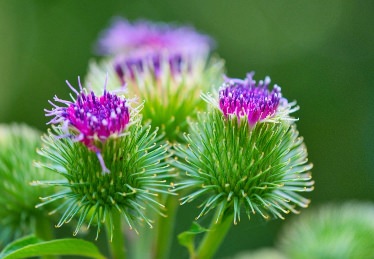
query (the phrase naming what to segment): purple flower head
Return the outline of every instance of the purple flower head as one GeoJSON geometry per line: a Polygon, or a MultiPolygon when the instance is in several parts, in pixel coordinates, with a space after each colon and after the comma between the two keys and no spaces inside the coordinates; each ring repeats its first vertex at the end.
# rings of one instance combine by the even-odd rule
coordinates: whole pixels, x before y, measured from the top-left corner
{"type": "Polygon", "coordinates": [[[172,53],[197,54],[201,54],[209,52],[213,42],[211,38],[205,35],[200,34],[191,27],[179,27],[161,23],[153,23],[149,21],[141,20],[132,23],[125,19],[117,17],[113,22],[110,28],[103,32],[98,44],[98,52],[101,54],[118,56],[116,55],[127,54],[136,51],[143,51],[146,53],[158,53],[166,51],[172,53]]]}
{"type": "Polygon", "coordinates": [[[73,137],[74,141],[82,142],[87,148],[96,153],[102,166],[104,172],[109,172],[104,163],[97,141],[104,143],[110,136],[120,134],[124,131],[129,122],[130,118],[129,110],[126,99],[111,93],[107,92],[105,88],[102,96],[96,96],[93,91],[87,92],[82,86],[78,77],[80,92],[75,89],[66,81],[68,85],[77,96],[71,101],[62,100],[55,96],[53,100],[67,106],[61,107],[49,101],[54,108],[51,110],[46,110],[46,116],[54,116],[54,118],[47,123],[50,124],[57,124],[61,123],[66,134],[59,137],[73,137]],[[74,134],[70,134],[71,130],[74,134]]]}
{"type": "Polygon", "coordinates": [[[126,56],[119,56],[115,59],[114,64],[114,69],[123,86],[126,82],[126,80],[136,81],[137,74],[141,76],[147,75],[151,75],[158,80],[162,75],[167,74],[174,78],[179,76],[184,73],[191,73],[192,67],[195,59],[191,56],[185,56],[181,54],[174,54],[170,55],[166,53],[157,53],[147,54],[140,52],[136,51],[130,55],[126,56]]]}
{"type": "Polygon", "coordinates": [[[180,27],[167,24],[157,23],[141,20],[132,23],[122,18],[116,18],[111,27],[104,32],[98,44],[98,52],[101,54],[115,56],[114,64],[114,68],[123,85],[126,80],[134,80],[137,74],[141,74],[145,72],[150,72],[155,78],[159,78],[167,69],[167,73],[174,77],[178,75],[183,71],[190,69],[195,59],[206,59],[213,44],[213,40],[208,36],[198,33],[191,27],[180,27]]]}
{"type": "Polygon", "coordinates": [[[219,106],[224,115],[227,117],[232,114],[237,116],[239,120],[243,117],[247,117],[248,121],[251,126],[262,120],[275,114],[276,111],[282,98],[280,86],[275,85],[271,91],[267,90],[270,83],[270,78],[266,77],[264,81],[260,80],[257,84],[253,79],[254,72],[250,72],[245,80],[226,78],[223,88],[219,91],[219,106]]]}

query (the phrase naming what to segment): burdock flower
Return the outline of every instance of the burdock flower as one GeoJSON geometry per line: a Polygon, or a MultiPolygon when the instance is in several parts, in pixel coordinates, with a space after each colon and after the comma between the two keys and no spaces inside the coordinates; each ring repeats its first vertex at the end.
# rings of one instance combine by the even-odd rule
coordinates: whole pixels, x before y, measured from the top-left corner
{"type": "Polygon", "coordinates": [[[130,118],[128,105],[126,99],[106,91],[105,87],[103,95],[99,97],[95,95],[93,91],[88,92],[83,89],[79,81],[80,92],[78,92],[67,82],[68,86],[73,90],[77,97],[70,101],[61,100],[57,96],[53,97],[55,101],[67,105],[64,107],[60,107],[54,103],[50,102],[55,108],[51,110],[46,110],[46,116],[55,116],[48,124],[63,123],[64,134],[60,137],[70,137],[75,141],[81,142],[97,155],[104,172],[109,172],[104,163],[101,153],[101,145],[110,137],[122,134],[129,122],[130,118]]]}
{"type": "Polygon", "coordinates": [[[65,108],[54,105],[54,109],[47,112],[47,116],[56,116],[49,122],[58,125],[52,127],[54,132],[44,136],[44,147],[39,151],[40,155],[48,159],[49,163],[40,164],[63,176],[67,180],[61,181],[45,181],[40,184],[62,186],[66,188],[61,192],[44,198],[41,205],[60,200],[61,204],[57,210],[65,211],[57,225],[58,227],[77,216],[79,220],[74,234],[77,234],[82,225],[86,222],[88,227],[92,224],[98,224],[97,236],[103,223],[108,221],[110,233],[121,228],[113,222],[118,214],[127,221],[128,225],[133,228],[135,223],[142,221],[152,226],[151,221],[146,213],[150,209],[159,213],[164,206],[158,202],[157,196],[162,193],[166,193],[169,186],[165,183],[169,169],[163,159],[167,150],[167,146],[158,146],[154,143],[158,141],[157,130],[152,132],[150,126],[142,126],[138,108],[131,108],[126,99],[104,89],[102,96],[96,96],[92,91],[88,93],[81,85],[79,92],[69,85],[75,95],[72,101],[65,101],[54,97],[55,101],[64,104],[65,108]]]}
{"type": "Polygon", "coordinates": [[[270,83],[270,78],[266,77],[264,81],[261,80],[257,85],[253,78],[254,73],[249,73],[245,80],[226,78],[226,83],[219,93],[219,106],[224,115],[227,117],[234,114],[239,120],[243,117],[247,118],[249,124],[253,125],[260,121],[270,117],[275,114],[280,102],[282,99],[281,90],[279,86],[275,85],[271,92],[267,89],[270,83]]]}
{"type": "Polygon", "coordinates": [[[125,88],[129,96],[135,96],[146,103],[142,112],[144,120],[151,120],[153,125],[160,127],[166,134],[166,138],[171,141],[184,141],[180,133],[187,130],[186,116],[193,116],[195,109],[205,109],[205,104],[200,98],[201,91],[208,91],[213,87],[221,84],[221,78],[223,62],[215,58],[208,59],[212,44],[212,40],[207,36],[201,34],[189,27],[180,27],[143,21],[132,23],[122,20],[117,20],[112,27],[105,32],[99,42],[102,53],[112,54],[113,59],[97,64],[91,64],[86,80],[96,90],[107,72],[116,77],[116,83],[111,83],[110,89],[125,88]]]}
{"type": "Polygon", "coordinates": [[[253,73],[249,73],[245,80],[226,78],[225,82],[219,92],[219,97],[205,96],[206,100],[213,106],[209,112],[199,114],[197,122],[190,122],[190,134],[186,135],[188,146],[178,145],[176,154],[179,159],[175,165],[186,172],[186,179],[181,181],[178,188],[187,189],[190,193],[181,199],[183,205],[198,198],[203,199],[201,212],[197,218],[201,217],[213,209],[217,207],[217,221],[226,211],[232,211],[234,223],[240,220],[241,209],[244,208],[248,217],[252,214],[258,213],[267,220],[271,216],[284,219],[283,215],[291,212],[298,213],[296,206],[306,208],[310,202],[298,193],[312,191],[314,182],[309,171],[313,167],[308,162],[306,148],[297,130],[293,118],[288,115],[295,110],[294,103],[288,103],[286,99],[282,98],[280,86],[275,86],[269,91],[270,78],[257,83],[252,79],[253,73]]]}
{"type": "Polygon", "coordinates": [[[34,167],[33,162],[37,157],[36,148],[41,145],[40,132],[26,125],[20,124],[0,124],[0,187],[1,191],[0,200],[0,247],[3,247],[8,241],[34,232],[41,238],[46,239],[50,238],[48,232],[52,226],[48,217],[48,210],[53,209],[49,206],[43,209],[36,209],[35,207],[39,202],[39,197],[53,194],[57,189],[53,187],[41,188],[37,188],[30,185],[31,182],[36,179],[49,179],[47,170],[34,167]]]}

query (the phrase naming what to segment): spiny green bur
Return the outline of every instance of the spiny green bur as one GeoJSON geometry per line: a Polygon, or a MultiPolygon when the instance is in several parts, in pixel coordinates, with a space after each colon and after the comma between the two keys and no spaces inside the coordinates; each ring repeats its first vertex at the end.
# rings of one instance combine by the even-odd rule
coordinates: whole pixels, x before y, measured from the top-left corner
{"type": "MultiPolygon", "coordinates": [[[[100,148],[106,165],[110,171],[109,173],[102,172],[102,168],[98,160],[97,155],[80,142],[74,142],[69,138],[57,138],[51,132],[43,138],[45,146],[39,153],[50,160],[51,164],[42,164],[55,172],[64,176],[67,180],[57,182],[51,181],[46,181],[42,184],[53,185],[60,185],[66,187],[63,192],[44,198],[42,205],[58,200],[62,203],[57,210],[64,211],[57,226],[67,223],[75,216],[79,218],[74,234],[78,233],[84,222],[88,223],[88,228],[93,223],[98,225],[97,236],[103,223],[108,219],[110,225],[112,221],[112,213],[120,213],[127,222],[130,228],[134,228],[134,223],[145,222],[152,227],[151,222],[147,215],[149,208],[159,213],[164,206],[158,202],[158,194],[168,192],[169,185],[166,184],[166,179],[171,176],[168,174],[169,168],[164,159],[167,152],[167,147],[154,144],[163,136],[157,136],[157,130],[152,132],[150,126],[141,126],[139,121],[135,125],[131,125],[126,133],[122,136],[115,136],[102,143],[100,148]]],[[[58,134],[59,129],[55,128],[58,134]]]]}
{"type": "Polygon", "coordinates": [[[240,211],[243,206],[249,219],[251,214],[259,213],[264,219],[269,219],[269,213],[275,217],[284,219],[283,215],[290,212],[298,213],[294,206],[307,207],[310,201],[297,193],[311,191],[314,183],[311,179],[311,175],[308,171],[312,168],[312,164],[308,164],[306,148],[294,124],[289,122],[259,122],[251,127],[246,118],[241,118],[240,123],[236,116],[225,118],[217,108],[216,110],[206,113],[200,113],[197,122],[191,123],[191,132],[186,137],[188,146],[178,145],[176,154],[179,158],[175,165],[186,172],[185,180],[181,181],[177,189],[188,189],[190,193],[181,199],[182,204],[192,201],[203,194],[205,199],[201,205],[202,209],[198,218],[207,213],[215,207],[219,208],[218,218],[227,209],[232,209],[234,213],[234,224],[240,219],[240,211]]]}

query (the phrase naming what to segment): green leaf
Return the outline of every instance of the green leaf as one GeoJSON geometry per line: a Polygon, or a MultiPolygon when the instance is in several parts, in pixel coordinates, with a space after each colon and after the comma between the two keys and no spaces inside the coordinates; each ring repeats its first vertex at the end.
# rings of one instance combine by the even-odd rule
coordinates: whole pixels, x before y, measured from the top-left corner
{"type": "Polygon", "coordinates": [[[24,247],[33,244],[43,241],[36,237],[37,236],[30,235],[16,240],[13,242],[7,245],[0,254],[0,258],[5,258],[4,256],[24,247]]]}
{"type": "Polygon", "coordinates": [[[71,238],[63,239],[58,239],[50,241],[43,241],[32,235],[17,240],[5,247],[3,251],[0,254],[0,259],[10,259],[27,258],[35,256],[58,255],[75,255],[84,256],[97,259],[103,259],[105,258],[99,251],[97,247],[93,244],[89,242],[84,240],[71,238]]]}
{"type": "Polygon", "coordinates": [[[178,240],[180,244],[180,245],[185,246],[188,250],[191,256],[195,254],[195,249],[194,240],[196,235],[208,231],[208,229],[204,228],[197,223],[198,222],[193,222],[192,225],[189,230],[183,232],[178,235],[178,240]]]}

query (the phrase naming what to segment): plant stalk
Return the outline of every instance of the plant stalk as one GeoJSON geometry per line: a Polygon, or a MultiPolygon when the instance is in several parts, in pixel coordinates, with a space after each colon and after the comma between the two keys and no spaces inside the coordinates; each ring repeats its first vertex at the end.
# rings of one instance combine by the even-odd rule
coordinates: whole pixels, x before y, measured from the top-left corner
{"type": "Polygon", "coordinates": [[[113,210],[112,217],[112,224],[106,223],[107,233],[107,237],[110,253],[111,253],[112,259],[125,259],[126,257],[125,241],[125,237],[123,232],[122,229],[122,225],[121,214],[117,211],[113,210]],[[111,237],[111,233],[113,233],[113,238],[111,237]]]}
{"type": "Polygon", "coordinates": [[[168,195],[165,202],[165,206],[167,209],[167,217],[159,216],[157,223],[156,239],[154,247],[154,251],[153,258],[161,259],[165,259],[169,258],[170,254],[170,250],[174,235],[173,236],[174,231],[176,215],[178,210],[179,204],[178,196],[168,195]]]}
{"type": "Polygon", "coordinates": [[[192,259],[208,259],[212,258],[220,246],[222,242],[227,234],[232,224],[234,215],[233,213],[221,213],[222,217],[221,215],[217,222],[217,217],[219,217],[220,211],[218,207],[216,213],[216,214],[213,218],[210,226],[199,246],[196,255],[192,259]]]}

